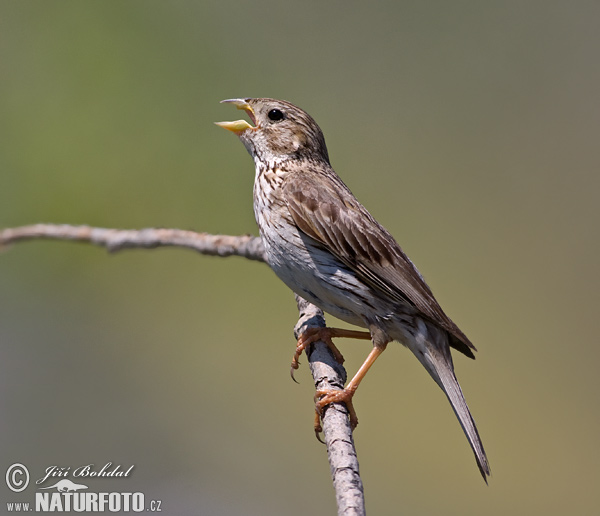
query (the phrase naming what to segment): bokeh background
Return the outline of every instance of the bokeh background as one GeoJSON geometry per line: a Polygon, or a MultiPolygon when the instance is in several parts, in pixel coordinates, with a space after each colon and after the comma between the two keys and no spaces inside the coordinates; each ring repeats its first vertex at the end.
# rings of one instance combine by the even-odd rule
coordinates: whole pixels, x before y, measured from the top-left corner
{"type": "MultiPolygon", "coordinates": [[[[251,200],[253,165],[240,142],[212,122],[240,117],[220,99],[243,96],[268,96],[290,100],[310,112],[324,129],[334,167],[364,204],[393,233],[424,274],[444,308],[479,348],[476,362],[456,356],[456,371],[483,437],[494,472],[488,488],[482,482],[467,443],[444,396],[406,349],[393,344],[367,377],[355,400],[361,423],[355,433],[369,514],[524,515],[597,514],[600,421],[598,364],[600,136],[600,3],[593,1],[399,1],[377,2],[307,1],[62,1],[1,2],[0,18],[0,228],[43,222],[134,228],[163,226],[233,234],[256,233],[251,200]]],[[[131,250],[112,255],[88,245],[45,241],[18,244],[0,255],[0,471],[17,461],[29,466],[34,481],[48,465],[135,464],[134,474],[127,480],[89,480],[90,490],[145,491],[147,499],[162,499],[163,513],[175,515],[274,515],[335,514],[335,505],[325,450],[312,436],[313,387],[304,359],[297,386],[288,377],[297,314],[292,295],[264,265],[239,259],[206,258],[184,250],[131,250]]],[[[352,373],[368,353],[367,343],[340,342],[352,373]]],[[[2,483],[0,513],[7,502],[32,500],[34,487],[17,496],[2,483]]]]}

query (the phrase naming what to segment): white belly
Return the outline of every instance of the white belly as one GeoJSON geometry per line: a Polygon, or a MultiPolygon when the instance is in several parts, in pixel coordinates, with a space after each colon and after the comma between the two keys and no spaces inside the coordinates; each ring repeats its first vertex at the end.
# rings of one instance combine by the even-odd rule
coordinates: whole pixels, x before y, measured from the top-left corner
{"type": "Polygon", "coordinates": [[[328,313],[351,324],[363,327],[367,327],[364,317],[370,315],[363,313],[365,309],[364,299],[368,296],[367,289],[341,263],[334,260],[332,255],[311,244],[306,236],[301,237],[298,231],[295,227],[293,232],[286,231],[285,239],[280,237],[274,243],[272,235],[261,235],[269,264],[277,276],[291,289],[296,293],[328,313]]]}

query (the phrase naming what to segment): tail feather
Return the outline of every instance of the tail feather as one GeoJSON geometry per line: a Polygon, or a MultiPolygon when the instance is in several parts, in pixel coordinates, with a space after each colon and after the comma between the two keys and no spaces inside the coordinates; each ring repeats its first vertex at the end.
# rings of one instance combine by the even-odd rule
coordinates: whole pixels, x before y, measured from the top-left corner
{"type": "Polygon", "coordinates": [[[473,450],[480,472],[485,482],[487,483],[487,477],[491,474],[488,460],[484,449],[474,420],[468,407],[460,386],[452,370],[445,363],[439,364],[434,359],[433,363],[436,370],[439,381],[434,377],[448,398],[453,409],[473,450]]]}
{"type": "Polygon", "coordinates": [[[452,360],[449,347],[445,336],[435,344],[431,343],[428,339],[422,338],[428,334],[424,332],[415,341],[410,343],[409,347],[446,395],[457,417],[474,453],[481,474],[487,485],[487,478],[491,473],[488,460],[479,435],[475,422],[468,407],[460,386],[454,373],[452,360]]]}

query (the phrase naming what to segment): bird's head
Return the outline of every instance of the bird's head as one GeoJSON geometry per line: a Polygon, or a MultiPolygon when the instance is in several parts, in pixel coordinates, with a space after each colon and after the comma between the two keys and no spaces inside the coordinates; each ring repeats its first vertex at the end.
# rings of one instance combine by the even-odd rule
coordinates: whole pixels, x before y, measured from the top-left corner
{"type": "Polygon", "coordinates": [[[237,108],[246,111],[254,126],[243,120],[239,120],[231,122],[218,122],[217,125],[233,132],[238,135],[248,151],[254,158],[262,162],[274,162],[292,159],[309,159],[329,162],[328,153],[322,131],[312,117],[302,110],[289,102],[267,98],[241,98],[224,100],[221,102],[234,104],[237,108]]]}

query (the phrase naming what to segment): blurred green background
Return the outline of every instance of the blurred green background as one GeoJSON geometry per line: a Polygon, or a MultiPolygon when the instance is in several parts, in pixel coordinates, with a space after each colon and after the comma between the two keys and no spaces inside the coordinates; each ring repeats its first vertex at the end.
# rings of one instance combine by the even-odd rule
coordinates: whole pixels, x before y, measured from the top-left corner
{"type": "MultiPolygon", "coordinates": [[[[394,234],[428,280],[443,307],[480,349],[475,363],[457,355],[456,371],[480,430],[494,472],[488,488],[482,482],[467,442],[444,396],[409,352],[392,344],[360,388],[355,404],[361,421],[355,435],[370,514],[456,515],[597,514],[600,446],[598,309],[600,80],[598,2],[520,1],[273,2],[189,1],[4,1],[0,5],[0,228],[43,222],[130,228],[162,226],[235,234],[256,233],[251,200],[253,165],[240,142],[212,123],[240,117],[220,99],[264,95],[289,100],[313,114],[326,135],[333,166],[361,201],[394,234]]],[[[89,480],[90,490],[143,490],[148,499],[162,499],[165,514],[256,515],[335,514],[335,505],[325,450],[312,433],[313,387],[304,359],[297,386],[288,377],[297,314],[292,295],[264,265],[239,259],[206,258],[184,250],[127,251],[112,255],[92,246],[62,242],[35,242],[16,245],[0,255],[0,471],[17,461],[26,464],[34,477],[49,465],[136,464],[130,480],[89,480]]],[[[369,351],[367,343],[339,342],[353,373],[369,351]]],[[[17,496],[1,484],[1,502],[33,499],[34,487],[17,496]]]]}

